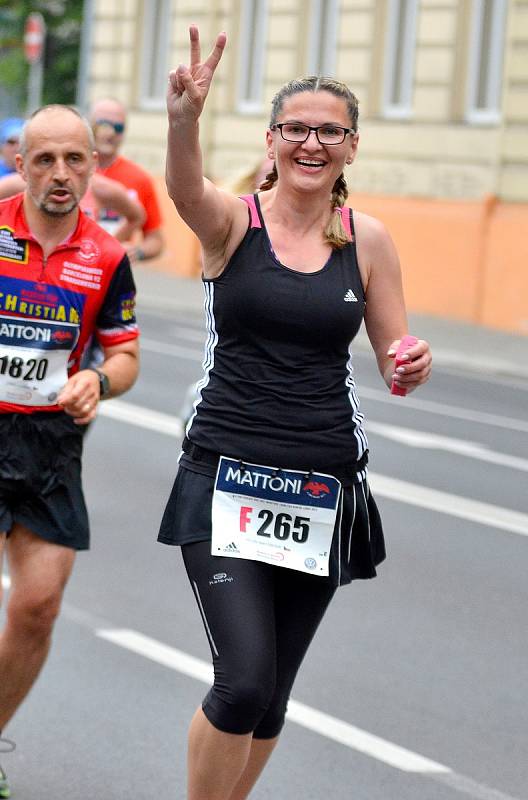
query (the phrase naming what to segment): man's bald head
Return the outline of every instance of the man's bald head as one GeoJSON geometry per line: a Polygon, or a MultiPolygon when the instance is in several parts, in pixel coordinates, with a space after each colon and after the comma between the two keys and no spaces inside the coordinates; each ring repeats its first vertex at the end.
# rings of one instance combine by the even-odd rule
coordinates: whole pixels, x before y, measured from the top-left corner
{"type": "Polygon", "coordinates": [[[95,151],[95,142],[92,129],[87,119],[83,116],[73,107],[57,104],[50,104],[37,109],[29,118],[26,122],[21,133],[19,143],[19,152],[24,158],[27,153],[29,144],[28,137],[31,139],[32,132],[38,136],[42,127],[47,128],[52,128],[55,132],[58,126],[65,123],[71,125],[81,125],[86,135],[86,144],[90,151],[95,151]]]}
{"type": "Polygon", "coordinates": [[[97,124],[98,120],[104,120],[125,124],[127,113],[124,104],[115,98],[108,97],[97,100],[93,103],[90,114],[90,121],[93,125],[97,124]]]}

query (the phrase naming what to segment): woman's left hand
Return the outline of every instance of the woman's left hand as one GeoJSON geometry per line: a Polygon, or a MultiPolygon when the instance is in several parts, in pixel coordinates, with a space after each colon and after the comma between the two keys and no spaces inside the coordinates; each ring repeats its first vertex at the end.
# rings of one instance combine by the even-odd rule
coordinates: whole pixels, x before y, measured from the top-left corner
{"type": "MultiPolygon", "coordinates": [[[[409,347],[405,354],[401,357],[405,362],[399,367],[392,366],[392,371],[388,376],[388,387],[394,381],[396,385],[410,392],[426,382],[430,378],[432,367],[432,357],[429,345],[427,341],[419,339],[416,343],[409,347]]],[[[394,359],[400,342],[400,339],[393,341],[387,353],[388,357],[394,359]]]]}

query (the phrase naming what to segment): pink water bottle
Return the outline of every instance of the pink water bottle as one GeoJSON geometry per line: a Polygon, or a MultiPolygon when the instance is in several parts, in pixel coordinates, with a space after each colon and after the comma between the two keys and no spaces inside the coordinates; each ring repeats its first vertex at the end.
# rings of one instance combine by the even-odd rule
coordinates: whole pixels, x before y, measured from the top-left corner
{"type": "MultiPolygon", "coordinates": [[[[410,347],[418,342],[418,340],[415,336],[409,335],[402,336],[402,338],[395,356],[395,368],[408,363],[408,359],[401,359],[402,355],[407,352],[410,347]]],[[[397,386],[393,379],[391,387],[391,394],[399,396],[405,396],[407,393],[407,389],[399,386],[397,386]]]]}

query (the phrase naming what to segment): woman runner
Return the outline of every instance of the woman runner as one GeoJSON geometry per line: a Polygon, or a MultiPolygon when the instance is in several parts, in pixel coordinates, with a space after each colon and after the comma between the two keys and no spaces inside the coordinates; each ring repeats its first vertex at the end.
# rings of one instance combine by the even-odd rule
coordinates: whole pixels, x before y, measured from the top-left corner
{"type": "Polygon", "coordinates": [[[178,212],[201,240],[208,329],[204,375],[184,441],[178,473],[161,525],[159,541],[182,547],[184,562],[211,646],[215,682],[190,724],[188,758],[188,800],[245,800],[279,739],[294,678],[312,638],[337,587],[357,578],[372,578],[385,553],[381,521],[367,482],[367,444],[348,349],[364,318],[383,380],[411,391],[428,380],[432,364],[428,343],[420,339],[408,349],[405,363],[395,370],[394,356],[407,327],[398,256],[381,222],[343,206],[348,194],[343,169],[354,160],[358,145],[356,97],[345,85],[330,78],[312,77],[288,82],[275,96],[265,142],[274,165],[260,193],[241,198],[220,190],[202,176],[199,119],[226,42],[226,34],[219,34],[210,56],[201,62],[198,28],[190,26],[190,67],[180,66],[169,75],[167,185],[178,212]]]}

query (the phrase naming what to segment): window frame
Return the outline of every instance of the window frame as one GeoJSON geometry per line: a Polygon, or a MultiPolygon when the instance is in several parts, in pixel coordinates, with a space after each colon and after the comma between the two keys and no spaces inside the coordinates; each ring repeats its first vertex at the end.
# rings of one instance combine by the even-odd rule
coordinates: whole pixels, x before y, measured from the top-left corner
{"type": "Polygon", "coordinates": [[[312,75],[334,76],[337,62],[338,22],[340,11],[341,0],[311,0],[310,9],[310,23],[307,52],[307,74],[312,75]]]}
{"type": "Polygon", "coordinates": [[[140,90],[139,103],[141,109],[148,110],[159,110],[164,109],[166,80],[170,66],[170,53],[172,18],[172,0],[149,0],[149,3],[145,4],[143,32],[141,43],[140,90]],[[151,93],[152,83],[159,81],[160,91],[159,95],[151,93]],[[148,55],[156,57],[156,63],[147,62],[148,55]],[[156,12],[159,8],[159,21],[156,27],[156,12]],[[161,65],[161,57],[166,59],[165,64],[161,65]]]}
{"type": "Polygon", "coordinates": [[[388,0],[387,21],[385,40],[385,51],[386,55],[383,72],[382,117],[389,119],[410,119],[413,113],[412,104],[414,82],[419,4],[418,0],[388,0]],[[402,54],[399,82],[402,88],[401,94],[403,98],[403,102],[395,103],[391,95],[394,84],[393,76],[397,65],[398,53],[402,54]],[[400,17],[402,10],[402,2],[408,3],[408,11],[401,37],[397,36],[400,30],[400,17]]]}
{"type": "Polygon", "coordinates": [[[487,80],[485,90],[487,104],[485,108],[477,107],[479,88],[483,59],[483,29],[485,5],[486,0],[473,0],[470,31],[465,118],[467,122],[474,124],[491,124],[498,123],[501,118],[501,91],[505,48],[506,44],[505,40],[507,5],[507,0],[491,0],[491,14],[490,47],[487,57],[487,80]]]}
{"type": "Polygon", "coordinates": [[[267,52],[268,14],[268,0],[243,0],[241,11],[239,66],[239,78],[237,88],[236,111],[242,114],[253,114],[262,112],[264,99],[263,87],[265,71],[265,63],[267,52]],[[246,96],[246,89],[250,90],[246,96]]]}

